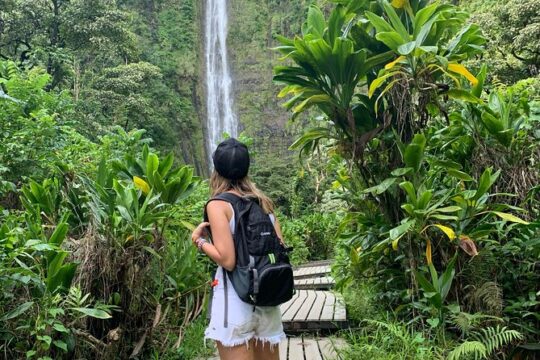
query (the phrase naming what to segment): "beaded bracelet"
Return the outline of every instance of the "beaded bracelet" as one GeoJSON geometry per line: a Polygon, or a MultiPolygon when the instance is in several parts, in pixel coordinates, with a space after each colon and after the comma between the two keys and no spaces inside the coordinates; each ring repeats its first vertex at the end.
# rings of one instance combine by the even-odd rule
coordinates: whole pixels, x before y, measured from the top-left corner
{"type": "Polygon", "coordinates": [[[200,238],[196,240],[196,244],[199,251],[202,252],[202,247],[205,243],[209,242],[204,238],[200,237],[200,238]]]}

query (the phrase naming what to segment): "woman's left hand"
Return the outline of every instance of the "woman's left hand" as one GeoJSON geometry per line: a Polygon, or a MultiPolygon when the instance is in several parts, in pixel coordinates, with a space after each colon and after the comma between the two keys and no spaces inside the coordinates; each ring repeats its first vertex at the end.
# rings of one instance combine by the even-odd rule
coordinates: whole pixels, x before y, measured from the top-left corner
{"type": "Polygon", "coordinates": [[[196,241],[200,238],[205,236],[204,235],[205,228],[209,226],[211,224],[208,222],[201,222],[197,227],[192,233],[192,241],[194,245],[196,245],[196,241]]]}

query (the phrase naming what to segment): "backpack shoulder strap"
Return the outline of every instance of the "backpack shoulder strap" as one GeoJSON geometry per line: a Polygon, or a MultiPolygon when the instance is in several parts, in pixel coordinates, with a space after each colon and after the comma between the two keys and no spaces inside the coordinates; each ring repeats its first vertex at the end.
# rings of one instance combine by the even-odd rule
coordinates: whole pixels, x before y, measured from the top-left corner
{"type": "Polygon", "coordinates": [[[217,200],[225,201],[231,204],[236,216],[236,214],[238,210],[238,204],[244,200],[239,196],[232,193],[226,192],[224,192],[212,198],[207,201],[204,207],[204,221],[208,223],[207,207],[210,202],[217,200]]]}

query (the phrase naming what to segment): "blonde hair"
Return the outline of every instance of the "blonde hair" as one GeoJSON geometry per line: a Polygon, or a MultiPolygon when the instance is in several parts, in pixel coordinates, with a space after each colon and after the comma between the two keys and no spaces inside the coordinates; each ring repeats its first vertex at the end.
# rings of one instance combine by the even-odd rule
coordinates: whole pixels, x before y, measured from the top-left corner
{"type": "Polygon", "coordinates": [[[229,180],[222,176],[214,170],[211,175],[209,183],[210,191],[212,197],[224,192],[232,190],[237,192],[244,197],[248,197],[257,198],[260,205],[267,214],[273,213],[274,209],[274,205],[270,198],[269,198],[260,190],[256,186],[247,176],[241,179],[235,180],[229,180]]]}

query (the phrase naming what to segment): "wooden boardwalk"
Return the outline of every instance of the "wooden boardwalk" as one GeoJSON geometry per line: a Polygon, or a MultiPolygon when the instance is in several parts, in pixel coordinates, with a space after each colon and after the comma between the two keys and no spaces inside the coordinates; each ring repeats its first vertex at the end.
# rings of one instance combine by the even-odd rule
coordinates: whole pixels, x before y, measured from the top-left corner
{"type": "Polygon", "coordinates": [[[302,278],[298,278],[294,280],[294,285],[297,290],[311,289],[322,290],[326,290],[332,288],[335,284],[335,280],[330,276],[326,275],[324,276],[312,277],[302,278]]]}
{"type": "MultiPolygon", "coordinates": [[[[346,310],[342,295],[328,290],[334,286],[335,282],[330,275],[330,261],[318,261],[294,268],[294,273],[296,293],[291,300],[280,306],[284,330],[288,335],[287,339],[281,342],[279,346],[280,360],[340,360],[344,358],[340,354],[347,344],[343,339],[335,338],[316,337],[320,330],[328,331],[341,329],[347,326],[346,310]]],[[[219,360],[219,357],[214,357],[209,360],[219,360]]]]}
{"type": "Polygon", "coordinates": [[[294,270],[294,278],[297,279],[308,278],[312,277],[325,276],[331,271],[330,265],[317,265],[319,266],[301,267],[300,267],[294,270]]]}
{"type": "Polygon", "coordinates": [[[280,360],[341,360],[343,357],[339,355],[341,349],[345,347],[346,345],[345,341],[341,339],[319,338],[305,337],[294,337],[288,338],[280,344],[279,348],[280,356],[280,360]]]}
{"type": "Polygon", "coordinates": [[[342,296],[329,291],[302,290],[298,290],[292,299],[280,306],[282,314],[283,327],[287,331],[294,331],[322,329],[339,329],[347,326],[346,311],[342,296]]]}

